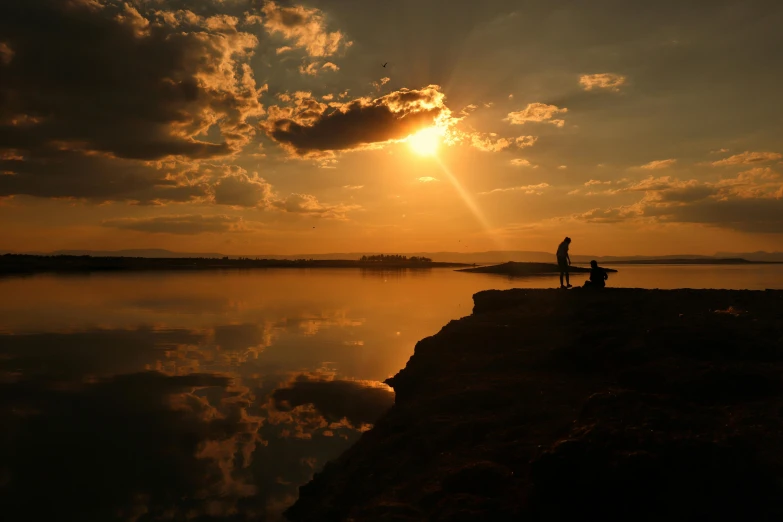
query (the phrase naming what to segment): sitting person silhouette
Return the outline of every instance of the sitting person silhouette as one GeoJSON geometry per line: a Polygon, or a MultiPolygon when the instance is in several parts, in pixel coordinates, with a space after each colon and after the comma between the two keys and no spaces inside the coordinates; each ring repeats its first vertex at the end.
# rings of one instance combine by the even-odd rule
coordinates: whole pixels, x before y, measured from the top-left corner
{"type": "Polygon", "coordinates": [[[584,288],[597,289],[603,289],[606,285],[605,281],[608,279],[608,275],[604,269],[598,266],[597,262],[593,259],[590,263],[591,267],[589,279],[584,283],[584,288]]]}

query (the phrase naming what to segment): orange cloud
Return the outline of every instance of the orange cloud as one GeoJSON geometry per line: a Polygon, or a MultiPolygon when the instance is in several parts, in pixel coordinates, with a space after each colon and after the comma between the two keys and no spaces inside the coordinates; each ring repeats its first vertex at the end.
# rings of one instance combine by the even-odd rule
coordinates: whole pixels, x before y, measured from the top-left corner
{"type": "Polygon", "coordinates": [[[541,103],[531,103],[524,109],[520,111],[508,113],[507,117],[503,120],[515,125],[521,125],[530,122],[540,122],[549,123],[559,127],[563,127],[565,123],[563,119],[552,119],[556,114],[568,112],[568,108],[559,108],[554,105],[549,105],[541,103]]]}
{"type": "Polygon", "coordinates": [[[668,168],[674,165],[678,161],[675,159],[668,159],[664,160],[656,160],[640,166],[638,168],[645,170],[658,170],[668,168]]]}
{"type": "Polygon", "coordinates": [[[520,158],[515,158],[510,161],[511,165],[518,167],[529,167],[536,168],[537,166],[532,164],[529,160],[520,158]]]}
{"type": "Polygon", "coordinates": [[[273,106],[268,109],[269,116],[264,126],[268,135],[295,155],[301,157],[314,158],[333,155],[334,151],[351,150],[401,139],[421,128],[434,124],[439,117],[450,117],[450,112],[445,103],[445,97],[439,86],[431,85],[422,89],[410,89],[404,88],[375,99],[359,98],[345,103],[338,107],[331,107],[308,96],[293,100],[290,106],[273,106]]]}
{"type": "MultiPolygon", "coordinates": [[[[291,42],[294,47],[305,50],[308,55],[314,57],[324,57],[333,55],[351,46],[352,42],[346,40],[342,32],[338,31],[328,32],[322,12],[318,9],[301,6],[283,7],[272,1],[267,0],[261,10],[264,15],[263,26],[271,34],[279,34],[291,42]]],[[[290,47],[280,47],[277,54],[290,50],[290,47]]]]}
{"type": "Polygon", "coordinates": [[[548,183],[539,183],[541,184],[502,188],[495,189],[485,192],[480,192],[479,195],[487,195],[499,193],[510,192],[522,192],[527,195],[542,195],[544,190],[550,186],[548,183]]]}
{"type": "Polygon", "coordinates": [[[590,91],[594,89],[601,89],[610,90],[616,92],[620,92],[620,87],[626,83],[627,78],[622,75],[611,73],[597,73],[599,74],[584,75],[580,76],[579,83],[586,91],[590,91]]]}
{"type": "Polygon", "coordinates": [[[751,152],[747,151],[742,153],[734,155],[724,159],[712,162],[712,166],[730,166],[746,164],[753,164],[779,160],[783,158],[783,154],[772,152],[751,152]]]}
{"type": "Polygon", "coordinates": [[[246,230],[245,223],[241,217],[224,215],[209,215],[192,214],[188,215],[170,215],[147,218],[119,218],[102,221],[102,226],[121,229],[153,233],[164,233],[180,235],[193,235],[205,233],[217,233],[238,232],[246,230]]]}

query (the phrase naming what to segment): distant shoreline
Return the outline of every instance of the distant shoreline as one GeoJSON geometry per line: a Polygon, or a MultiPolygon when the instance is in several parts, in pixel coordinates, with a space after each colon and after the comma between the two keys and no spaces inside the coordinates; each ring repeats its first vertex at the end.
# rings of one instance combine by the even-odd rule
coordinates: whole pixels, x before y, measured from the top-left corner
{"type": "MultiPolygon", "coordinates": [[[[537,276],[559,274],[559,268],[557,264],[551,263],[529,263],[509,262],[496,265],[465,268],[456,270],[460,272],[489,274],[504,275],[512,277],[537,276]]],[[[591,269],[572,265],[568,268],[570,273],[589,273],[591,269]]],[[[607,272],[612,273],[617,272],[617,270],[605,267],[601,267],[607,272]]]]}
{"type": "Polygon", "coordinates": [[[59,256],[43,256],[7,254],[0,256],[0,275],[48,273],[79,273],[102,272],[147,271],[185,271],[290,268],[356,268],[374,270],[388,270],[468,267],[473,265],[462,263],[434,262],[402,260],[398,261],[322,260],[294,259],[290,260],[270,259],[158,258],[125,257],[59,256]]]}

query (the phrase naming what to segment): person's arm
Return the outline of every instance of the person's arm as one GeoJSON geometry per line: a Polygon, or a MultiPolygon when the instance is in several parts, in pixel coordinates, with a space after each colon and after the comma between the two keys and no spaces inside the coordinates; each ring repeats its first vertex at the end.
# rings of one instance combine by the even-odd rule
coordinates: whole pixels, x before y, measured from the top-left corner
{"type": "Polygon", "coordinates": [[[603,270],[604,278],[604,280],[608,280],[608,272],[605,270],[603,270]]]}
{"type": "Polygon", "coordinates": [[[567,254],[566,256],[568,263],[568,265],[572,265],[571,264],[570,254],[567,254]]]}

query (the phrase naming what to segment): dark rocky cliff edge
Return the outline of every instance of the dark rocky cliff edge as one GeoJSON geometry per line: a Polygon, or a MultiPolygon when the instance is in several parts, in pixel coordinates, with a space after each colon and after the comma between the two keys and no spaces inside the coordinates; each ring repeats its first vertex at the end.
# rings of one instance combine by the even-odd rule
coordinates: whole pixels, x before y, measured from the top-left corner
{"type": "Polygon", "coordinates": [[[571,291],[543,290],[486,291],[476,295],[473,315],[447,324],[438,334],[420,341],[406,367],[388,382],[396,390],[396,404],[359,442],[300,489],[300,499],[286,514],[292,521],[560,521],[783,520],[783,291],[655,290],[613,289],[591,293],[580,289],[571,291]]]}

